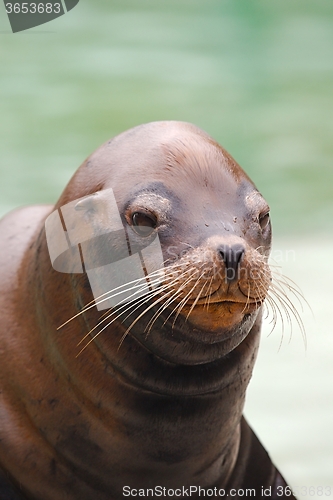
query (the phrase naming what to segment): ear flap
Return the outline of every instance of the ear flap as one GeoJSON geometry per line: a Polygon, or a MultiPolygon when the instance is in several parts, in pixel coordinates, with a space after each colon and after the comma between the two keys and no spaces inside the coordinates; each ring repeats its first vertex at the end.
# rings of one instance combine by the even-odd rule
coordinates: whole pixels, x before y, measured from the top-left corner
{"type": "Polygon", "coordinates": [[[98,208],[98,202],[97,197],[98,193],[93,193],[93,194],[83,198],[78,201],[77,202],[74,207],[75,212],[76,211],[81,211],[90,212],[95,211],[96,207],[98,208]]]}

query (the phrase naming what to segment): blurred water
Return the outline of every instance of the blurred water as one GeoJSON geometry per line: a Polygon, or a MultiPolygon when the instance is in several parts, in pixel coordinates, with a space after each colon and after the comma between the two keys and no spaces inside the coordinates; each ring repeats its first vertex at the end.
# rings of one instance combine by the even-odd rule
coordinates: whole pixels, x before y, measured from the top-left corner
{"type": "Polygon", "coordinates": [[[332,465],[332,346],[330,308],[332,302],[333,172],[332,164],[333,0],[251,0],[171,0],[167,2],[123,0],[102,0],[94,3],[81,1],[70,13],[46,25],[14,35],[10,33],[4,5],[0,3],[0,215],[21,204],[55,202],[71,175],[88,154],[110,137],[132,126],[151,120],[176,119],[193,122],[213,135],[236,159],[251,176],[271,205],[276,245],[297,249],[297,261],[284,263],[290,276],[301,285],[315,313],[315,320],[305,311],[304,320],[308,334],[308,349],[304,355],[301,337],[294,332],[290,345],[286,333],[279,353],[280,325],[267,340],[264,335],[258,363],[248,396],[247,412],[254,427],[293,485],[333,485],[332,465]]]}
{"type": "MultiPolygon", "coordinates": [[[[156,2],[145,0],[139,4],[135,1],[94,3],[82,2],[68,14],[44,26],[14,35],[2,33],[0,43],[1,73],[1,164],[0,211],[25,203],[54,201],[68,178],[86,156],[102,142],[116,133],[142,122],[161,119],[179,119],[193,122],[205,129],[220,141],[252,176],[271,204],[277,231],[307,230],[309,226],[326,230],[328,223],[332,231],[332,153],[333,9],[331,0],[326,1],[294,0],[282,6],[280,1],[210,0],[206,2],[156,2]]],[[[0,5],[0,30],[8,28],[4,6],[0,5]]]]}

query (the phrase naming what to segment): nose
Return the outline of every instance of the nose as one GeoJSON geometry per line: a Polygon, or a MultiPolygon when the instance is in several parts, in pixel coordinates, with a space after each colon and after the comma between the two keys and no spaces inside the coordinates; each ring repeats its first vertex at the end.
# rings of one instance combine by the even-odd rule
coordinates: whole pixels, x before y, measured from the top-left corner
{"type": "Polygon", "coordinates": [[[218,251],[221,257],[224,262],[226,271],[226,275],[225,280],[229,283],[233,281],[237,278],[237,272],[239,268],[239,265],[244,254],[245,250],[244,246],[239,243],[229,245],[219,245],[218,251]]]}

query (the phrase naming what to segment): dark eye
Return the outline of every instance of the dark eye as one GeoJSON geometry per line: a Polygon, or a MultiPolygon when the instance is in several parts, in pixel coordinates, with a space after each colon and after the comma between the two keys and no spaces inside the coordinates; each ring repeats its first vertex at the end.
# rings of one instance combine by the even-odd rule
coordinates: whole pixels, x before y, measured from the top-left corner
{"type": "Polygon", "coordinates": [[[140,212],[134,212],[132,216],[133,229],[139,236],[146,237],[150,235],[153,232],[157,225],[156,217],[152,214],[148,214],[140,212]]]}
{"type": "Polygon", "coordinates": [[[262,230],[265,230],[268,226],[270,222],[270,216],[269,212],[268,212],[261,214],[259,217],[259,223],[261,227],[262,230]]]}

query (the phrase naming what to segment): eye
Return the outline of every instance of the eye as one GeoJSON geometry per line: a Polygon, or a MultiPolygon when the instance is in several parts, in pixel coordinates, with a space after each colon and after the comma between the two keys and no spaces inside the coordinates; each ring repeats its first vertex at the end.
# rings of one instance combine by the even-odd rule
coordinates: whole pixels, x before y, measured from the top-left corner
{"type": "Polygon", "coordinates": [[[261,227],[262,231],[265,230],[268,226],[270,222],[270,216],[269,212],[268,212],[261,214],[259,217],[259,223],[261,227]]]}
{"type": "Polygon", "coordinates": [[[132,215],[132,222],[134,231],[140,236],[145,237],[149,236],[153,232],[157,225],[157,219],[153,214],[149,214],[141,212],[134,212],[132,215]]]}

